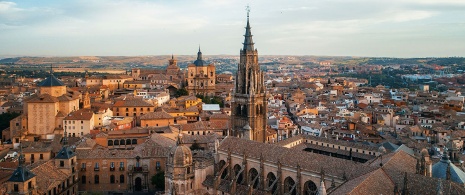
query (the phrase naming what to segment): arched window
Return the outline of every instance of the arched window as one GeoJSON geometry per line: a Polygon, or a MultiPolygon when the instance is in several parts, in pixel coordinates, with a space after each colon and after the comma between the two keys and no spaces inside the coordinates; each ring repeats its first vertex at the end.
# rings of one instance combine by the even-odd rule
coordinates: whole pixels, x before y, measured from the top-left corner
{"type": "Polygon", "coordinates": [[[119,145],[119,140],[114,140],[114,144],[115,146],[119,145]]]}
{"type": "Polygon", "coordinates": [[[96,175],[94,177],[94,182],[95,184],[99,184],[99,177],[100,176],[96,175]]]}
{"type": "Polygon", "coordinates": [[[242,109],[242,115],[244,116],[248,116],[248,112],[247,114],[248,110],[246,105],[244,105],[242,109]]]}
{"type": "Polygon", "coordinates": [[[122,173],[120,176],[120,183],[124,183],[125,177],[122,173]]]}
{"type": "Polygon", "coordinates": [[[304,193],[302,194],[307,195],[317,195],[317,187],[315,183],[312,181],[311,180],[307,181],[304,185],[304,190],[303,188],[304,193]]]}
{"type": "Polygon", "coordinates": [[[259,182],[258,175],[258,171],[254,168],[253,168],[249,170],[249,180],[247,181],[250,181],[249,185],[252,185],[255,190],[258,186],[259,182]]]}
{"type": "Polygon", "coordinates": [[[113,146],[113,140],[108,140],[108,146],[113,146]]]}
{"type": "Polygon", "coordinates": [[[278,185],[276,181],[277,179],[275,175],[273,174],[275,173],[269,172],[267,175],[267,179],[268,183],[266,185],[269,187],[267,188],[271,188],[272,195],[273,194],[276,192],[277,188],[278,185]]]}
{"type": "MultiPolygon", "coordinates": [[[[228,168],[226,167],[221,174],[221,179],[225,179],[228,173],[228,168]]],[[[220,171],[226,164],[227,163],[223,160],[222,159],[219,163],[219,165],[220,171]]]]}
{"type": "Polygon", "coordinates": [[[137,140],[136,139],[132,139],[132,144],[134,144],[132,145],[137,144],[137,140]]]}
{"type": "Polygon", "coordinates": [[[243,180],[243,174],[241,171],[240,173],[241,167],[239,164],[237,164],[233,167],[235,168],[233,169],[235,173],[236,174],[233,174],[237,176],[238,174],[237,181],[235,181],[239,184],[241,184],[243,180]]]}
{"type": "Polygon", "coordinates": [[[126,140],[126,145],[131,145],[131,140],[129,139],[126,140]]]}
{"type": "Polygon", "coordinates": [[[84,174],[81,178],[81,182],[82,184],[86,184],[86,177],[84,174]]]}
{"type": "Polygon", "coordinates": [[[123,139],[120,140],[120,145],[125,145],[125,140],[123,139]]]}
{"type": "Polygon", "coordinates": [[[287,194],[296,195],[295,182],[291,177],[287,177],[284,181],[284,193],[287,194]]]}
{"type": "Polygon", "coordinates": [[[116,176],[112,175],[110,177],[110,183],[113,183],[111,184],[115,183],[115,177],[116,176]]]}

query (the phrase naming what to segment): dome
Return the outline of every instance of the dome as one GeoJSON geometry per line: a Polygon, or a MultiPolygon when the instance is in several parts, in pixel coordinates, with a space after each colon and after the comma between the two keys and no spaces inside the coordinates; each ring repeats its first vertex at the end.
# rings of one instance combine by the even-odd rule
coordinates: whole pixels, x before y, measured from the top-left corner
{"type": "Polygon", "coordinates": [[[194,60],[194,65],[197,66],[204,66],[208,64],[203,60],[199,59],[198,59],[195,61],[194,60]]]}
{"type": "Polygon", "coordinates": [[[420,152],[421,155],[425,157],[429,157],[430,155],[429,156],[429,151],[425,148],[423,148],[420,152]]]}
{"type": "Polygon", "coordinates": [[[193,64],[196,66],[206,66],[207,64],[202,58],[202,52],[200,50],[200,46],[199,49],[197,56],[197,60],[195,60],[193,64]]]}
{"type": "Polygon", "coordinates": [[[193,161],[192,160],[192,153],[190,148],[182,144],[181,145],[182,135],[183,134],[179,134],[178,138],[177,145],[171,149],[170,154],[172,158],[172,162],[175,167],[183,167],[191,165],[193,161]]]}
{"type": "Polygon", "coordinates": [[[432,177],[446,179],[448,176],[448,171],[450,175],[449,178],[456,183],[465,184],[465,172],[464,172],[457,167],[450,161],[448,156],[447,154],[448,152],[446,148],[441,159],[441,160],[432,166],[432,177]]]}

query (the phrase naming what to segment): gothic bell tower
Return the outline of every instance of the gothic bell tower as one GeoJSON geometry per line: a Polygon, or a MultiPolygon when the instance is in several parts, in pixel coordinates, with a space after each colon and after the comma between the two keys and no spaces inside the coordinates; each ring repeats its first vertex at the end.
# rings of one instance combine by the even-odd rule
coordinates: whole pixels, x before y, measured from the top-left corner
{"type": "Polygon", "coordinates": [[[258,52],[254,47],[249,20],[249,12],[247,15],[247,23],[243,47],[240,51],[240,60],[237,72],[235,90],[231,107],[232,115],[231,113],[232,133],[233,136],[239,137],[260,142],[267,142],[266,137],[266,111],[267,105],[264,82],[264,75],[259,66],[258,61],[258,52]]]}

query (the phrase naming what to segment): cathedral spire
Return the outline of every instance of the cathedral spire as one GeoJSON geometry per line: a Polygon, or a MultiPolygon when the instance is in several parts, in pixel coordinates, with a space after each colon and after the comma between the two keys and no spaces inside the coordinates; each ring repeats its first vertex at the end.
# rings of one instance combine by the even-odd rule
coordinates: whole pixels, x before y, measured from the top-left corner
{"type": "Polygon", "coordinates": [[[248,5],[246,9],[247,11],[247,22],[246,31],[244,37],[245,37],[243,45],[244,45],[243,50],[248,51],[253,51],[254,49],[254,44],[252,39],[251,26],[250,28],[249,18],[250,8],[248,5]]]}
{"type": "Polygon", "coordinates": [[[197,56],[197,60],[202,60],[202,53],[200,48],[200,44],[199,46],[198,55],[197,56]]]}

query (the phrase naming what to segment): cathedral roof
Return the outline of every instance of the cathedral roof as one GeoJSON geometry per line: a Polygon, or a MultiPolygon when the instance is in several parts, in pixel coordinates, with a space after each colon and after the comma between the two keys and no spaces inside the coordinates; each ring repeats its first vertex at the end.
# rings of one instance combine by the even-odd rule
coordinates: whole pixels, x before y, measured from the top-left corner
{"type": "Polygon", "coordinates": [[[199,49],[197,57],[197,61],[196,59],[193,64],[196,66],[204,66],[208,65],[202,58],[202,53],[200,49],[200,46],[199,49]]]}
{"type": "Polygon", "coordinates": [[[465,184],[465,172],[464,172],[459,168],[454,165],[449,159],[447,155],[447,150],[445,150],[443,156],[440,161],[433,165],[432,170],[432,176],[436,178],[440,178],[445,179],[447,178],[448,170],[449,168],[450,170],[450,179],[455,182],[463,184],[465,184]]]}
{"type": "Polygon", "coordinates": [[[52,74],[50,74],[50,76],[39,84],[37,85],[40,87],[46,87],[61,86],[65,86],[65,84],[59,80],[52,74]]]}

